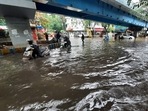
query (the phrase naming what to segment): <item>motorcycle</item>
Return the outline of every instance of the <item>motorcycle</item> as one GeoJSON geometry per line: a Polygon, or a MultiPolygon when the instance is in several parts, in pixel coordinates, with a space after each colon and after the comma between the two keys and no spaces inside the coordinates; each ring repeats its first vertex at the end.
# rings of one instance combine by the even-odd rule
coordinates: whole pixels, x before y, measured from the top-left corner
{"type": "Polygon", "coordinates": [[[69,44],[66,43],[68,42],[65,42],[61,43],[60,51],[65,51],[70,52],[71,48],[71,45],[69,44]]]}
{"type": "Polygon", "coordinates": [[[70,52],[71,48],[71,43],[68,37],[66,36],[61,40],[61,44],[60,51],[65,51],[70,52]]]}

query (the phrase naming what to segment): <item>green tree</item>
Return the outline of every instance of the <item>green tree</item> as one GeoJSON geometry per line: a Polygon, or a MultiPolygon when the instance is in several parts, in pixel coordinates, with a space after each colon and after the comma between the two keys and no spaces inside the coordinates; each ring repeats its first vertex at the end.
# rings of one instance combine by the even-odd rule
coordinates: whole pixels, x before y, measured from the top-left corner
{"type": "Polygon", "coordinates": [[[113,32],[115,31],[114,25],[110,24],[108,27],[107,31],[110,32],[114,31],[113,32]]]}
{"type": "Polygon", "coordinates": [[[85,27],[86,30],[89,26],[90,28],[91,21],[89,20],[84,20],[83,23],[85,27]]]}
{"type": "MultiPolygon", "coordinates": [[[[143,6],[148,6],[148,0],[139,0],[139,4],[138,2],[132,7],[134,8],[135,7],[139,7],[145,5],[143,6]]],[[[127,4],[128,6],[135,0],[127,0],[127,4]]]]}
{"type": "Polygon", "coordinates": [[[55,30],[59,31],[63,30],[66,26],[65,25],[64,27],[65,23],[63,15],[62,18],[60,15],[50,14],[37,12],[35,18],[36,23],[37,25],[41,25],[45,28],[50,31],[54,31],[55,30]]]}
{"type": "Polygon", "coordinates": [[[66,23],[65,25],[66,21],[65,16],[64,15],[60,15],[60,16],[62,23],[63,30],[66,31],[66,23]]]}
{"type": "Polygon", "coordinates": [[[36,12],[35,18],[36,24],[37,25],[41,25],[45,28],[47,28],[49,23],[49,20],[47,18],[46,13],[44,13],[36,12]]]}
{"type": "Polygon", "coordinates": [[[54,15],[56,14],[49,16],[49,22],[48,29],[52,30],[52,31],[56,30],[59,31],[64,30],[63,26],[63,22],[60,16],[58,15],[54,15]]]}
{"type": "MultiPolygon", "coordinates": [[[[141,16],[137,15],[140,14],[140,15],[144,15],[144,16],[148,21],[148,13],[147,9],[148,5],[148,0],[139,0],[139,2],[135,3],[132,7],[134,11],[138,13],[138,14],[136,14],[136,15],[140,17],[141,16]]],[[[129,7],[134,0],[127,0],[127,4],[129,7]]]]}

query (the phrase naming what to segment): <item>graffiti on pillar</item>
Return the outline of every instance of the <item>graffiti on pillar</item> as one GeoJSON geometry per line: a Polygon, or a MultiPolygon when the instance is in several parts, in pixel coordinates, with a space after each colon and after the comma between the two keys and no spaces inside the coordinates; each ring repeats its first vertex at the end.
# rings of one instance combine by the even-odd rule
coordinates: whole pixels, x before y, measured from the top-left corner
{"type": "Polygon", "coordinates": [[[30,35],[28,30],[26,28],[23,32],[23,34],[24,34],[26,38],[30,38],[30,35]]]}
{"type": "Polygon", "coordinates": [[[29,31],[27,30],[25,30],[23,31],[24,35],[28,35],[29,33],[29,31]]]}
{"type": "Polygon", "coordinates": [[[19,38],[20,36],[17,30],[18,29],[12,29],[11,32],[12,32],[12,36],[16,38],[19,38]]]}

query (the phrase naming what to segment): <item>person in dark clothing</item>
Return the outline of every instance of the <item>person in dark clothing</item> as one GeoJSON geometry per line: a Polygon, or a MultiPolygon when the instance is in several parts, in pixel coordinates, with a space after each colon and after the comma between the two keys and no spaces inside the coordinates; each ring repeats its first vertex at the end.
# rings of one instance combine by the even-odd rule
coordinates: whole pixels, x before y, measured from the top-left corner
{"type": "Polygon", "coordinates": [[[84,43],[84,34],[82,34],[81,38],[83,45],[84,43]]]}
{"type": "Polygon", "coordinates": [[[46,32],[44,33],[46,41],[48,41],[48,33],[46,32]]]}
{"type": "Polygon", "coordinates": [[[70,53],[71,49],[71,42],[69,38],[70,37],[65,36],[63,39],[64,39],[64,44],[61,45],[60,50],[60,51],[65,50],[67,50],[67,53],[70,53]]]}
{"type": "Polygon", "coordinates": [[[43,57],[41,54],[40,50],[38,45],[33,44],[33,41],[31,40],[27,40],[30,47],[34,48],[33,49],[32,57],[34,58],[39,57],[43,57]]]}
{"type": "Polygon", "coordinates": [[[66,47],[71,46],[71,42],[67,36],[65,36],[64,39],[65,45],[64,43],[64,48],[68,48],[66,47]]]}
{"type": "Polygon", "coordinates": [[[55,37],[56,37],[57,42],[59,42],[60,38],[61,37],[60,32],[57,32],[55,37]]]}

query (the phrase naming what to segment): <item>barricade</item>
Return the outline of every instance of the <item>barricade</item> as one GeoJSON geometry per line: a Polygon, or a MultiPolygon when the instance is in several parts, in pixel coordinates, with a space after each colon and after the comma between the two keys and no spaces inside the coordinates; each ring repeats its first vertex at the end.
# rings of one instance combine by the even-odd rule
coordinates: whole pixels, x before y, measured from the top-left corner
{"type": "Polygon", "coordinates": [[[10,53],[11,54],[15,54],[16,52],[15,48],[11,48],[9,49],[10,53]]]}
{"type": "Polygon", "coordinates": [[[51,49],[59,48],[60,47],[60,43],[51,43],[53,44],[49,44],[48,48],[51,49]]]}
{"type": "Polygon", "coordinates": [[[23,51],[23,49],[21,48],[15,48],[15,52],[18,53],[24,52],[23,51]]]}
{"type": "MultiPolygon", "coordinates": [[[[8,47],[9,48],[0,49],[0,55],[12,54],[19,53],[23,53],[24,52],[26,48],[24,47],[20,48],[8,47]]],[[[58,48],[60,47],[60,43],[51,43],[53,44],[49,44],[48,47],[49,49],[53,49],[58,48]]]]}
{"type": "Polygon", "coordinates": [[[24,47],[22,48],[18,48],[10,47],[8,48],[0,49],[0,55],[14,54],[17,53],[23,53],[25,49],[24,47]]]}
{"type": "Polygon", "coordinates": [[[5,55],[10,53],[10,51],[7,47],[6,49],[1,49],[1,55],[5,55]]]}

